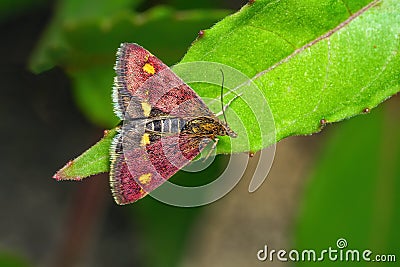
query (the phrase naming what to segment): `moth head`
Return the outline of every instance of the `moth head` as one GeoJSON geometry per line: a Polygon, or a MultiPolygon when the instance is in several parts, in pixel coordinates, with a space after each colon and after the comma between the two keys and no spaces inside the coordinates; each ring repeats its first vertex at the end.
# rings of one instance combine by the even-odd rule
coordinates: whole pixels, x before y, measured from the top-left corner
{"type": "Polygon", "coordinates": [[[230,129],[225,123],[221,122],[218,118],[214,117],[200,117],[190,120],[185,126],[185,132],[191,134],[202,136],[207,136],[211,137],[227,135],[231,137],[235,137],[238,135],[230,129]]]}
{"type": "Polygon", "coordinates": [[[227,123],[223,122],[216,118],[213,118],[214,122],[212,124],[214,127],[214,131],[215,135],[220,136],[228,136],[234,138],[238,137],[237,136],[237,134],[232,130],[230,128],[227,123]]]}

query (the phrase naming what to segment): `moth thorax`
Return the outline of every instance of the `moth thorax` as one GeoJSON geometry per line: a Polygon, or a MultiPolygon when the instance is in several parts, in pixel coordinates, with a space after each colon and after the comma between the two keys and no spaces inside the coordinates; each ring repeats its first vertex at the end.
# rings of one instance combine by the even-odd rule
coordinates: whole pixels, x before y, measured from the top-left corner
{"type": "Polygon", "coordinates": [[[164,118],[160,119],[157,119],[150,121],[146,124],[146,130],[150,132],[167,133],[180,133],[183,128],[185,125],[186,121],[180,118],[164,118]]]}
{"type": "Polygon", "coordinates": [[[203,136],[220,136],[227,135],[227,129],[219,120],[209,117],[198,117],[200,118],[193,119],[188,122],[187,123],[184,129],[185,133],[203,136]]]}

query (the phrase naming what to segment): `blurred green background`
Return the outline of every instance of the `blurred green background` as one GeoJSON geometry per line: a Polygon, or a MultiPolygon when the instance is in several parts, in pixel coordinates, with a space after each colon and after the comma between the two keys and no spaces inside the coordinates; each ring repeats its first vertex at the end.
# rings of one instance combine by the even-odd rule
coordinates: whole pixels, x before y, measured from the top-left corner
{"type": "MultiPolygon", "coordinates": [[[[369,114],[329,126],[321,134],[305,137],[291,137],[278,144],[276,157],[270,175],[258,191],[249,195],[247,188],[256,159],[252,160],[248,173],[235,189],[223,199],[201,208],[178,208],[165,205],[148,197],[132,205],[121,207],[114,204],[109,190],[107,174],[95,176],[79,183],[58,183],[50,178],[63,164],[81,153],[101,137],[103,129],[113,127],[118,122],[112,113],[111,92],[115,52],[120,42],[136,42],[148,49],[169,65],[178,62],[197,35],[199,30],[207,28],[244,5],[244,1],[123,0],[113,1],[76,0],[64,1],[7,1],[0,2],[1,36],[1,79],[2,150],[0,189],[0,266],[297,266],[396,266],[396,263],[334,262],[327,261],[315,263],[261,262],[257,260],[257,251],[267,245],[271,249],[314,249],[318,251],[336,246],[337,239],[346,238],[349,249],[370,249],[374,254],[395,254],[400,260],[400,222],[399,195],[400,185],[399,96],[394,97],[369,114]]],[[[223,156],[205,173],[188,174],[180,173],[173,178],[178,183],[195,184],[218,173],[225,164],[223,156]]]]}

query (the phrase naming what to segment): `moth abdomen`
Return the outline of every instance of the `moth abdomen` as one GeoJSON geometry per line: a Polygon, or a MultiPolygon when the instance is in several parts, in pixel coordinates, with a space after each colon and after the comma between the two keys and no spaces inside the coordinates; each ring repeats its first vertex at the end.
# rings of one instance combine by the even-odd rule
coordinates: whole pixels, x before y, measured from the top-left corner
{"type": "Polygon", "coordinates": [[[150,132],[152,132],[164,134],[177,134],[181,132],[187,122],[184,119],[175,117],[170,117],[172,118],[166,118],[154,119],[146,123],[146,130],[150,132]]]}

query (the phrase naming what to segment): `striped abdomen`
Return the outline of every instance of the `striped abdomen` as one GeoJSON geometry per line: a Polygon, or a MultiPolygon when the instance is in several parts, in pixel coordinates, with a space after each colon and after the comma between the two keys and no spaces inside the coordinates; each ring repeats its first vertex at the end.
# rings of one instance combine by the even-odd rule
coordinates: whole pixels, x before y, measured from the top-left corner
{"type": "Polygon", "coordinates": [[[180,118],[163,118],[161,119],[156,119],[146,123],[146,130],[150,132],[164,133],[168,134],[180,133],[181,131],[184,127],[186,122],[184,119],[180,118]]]}

